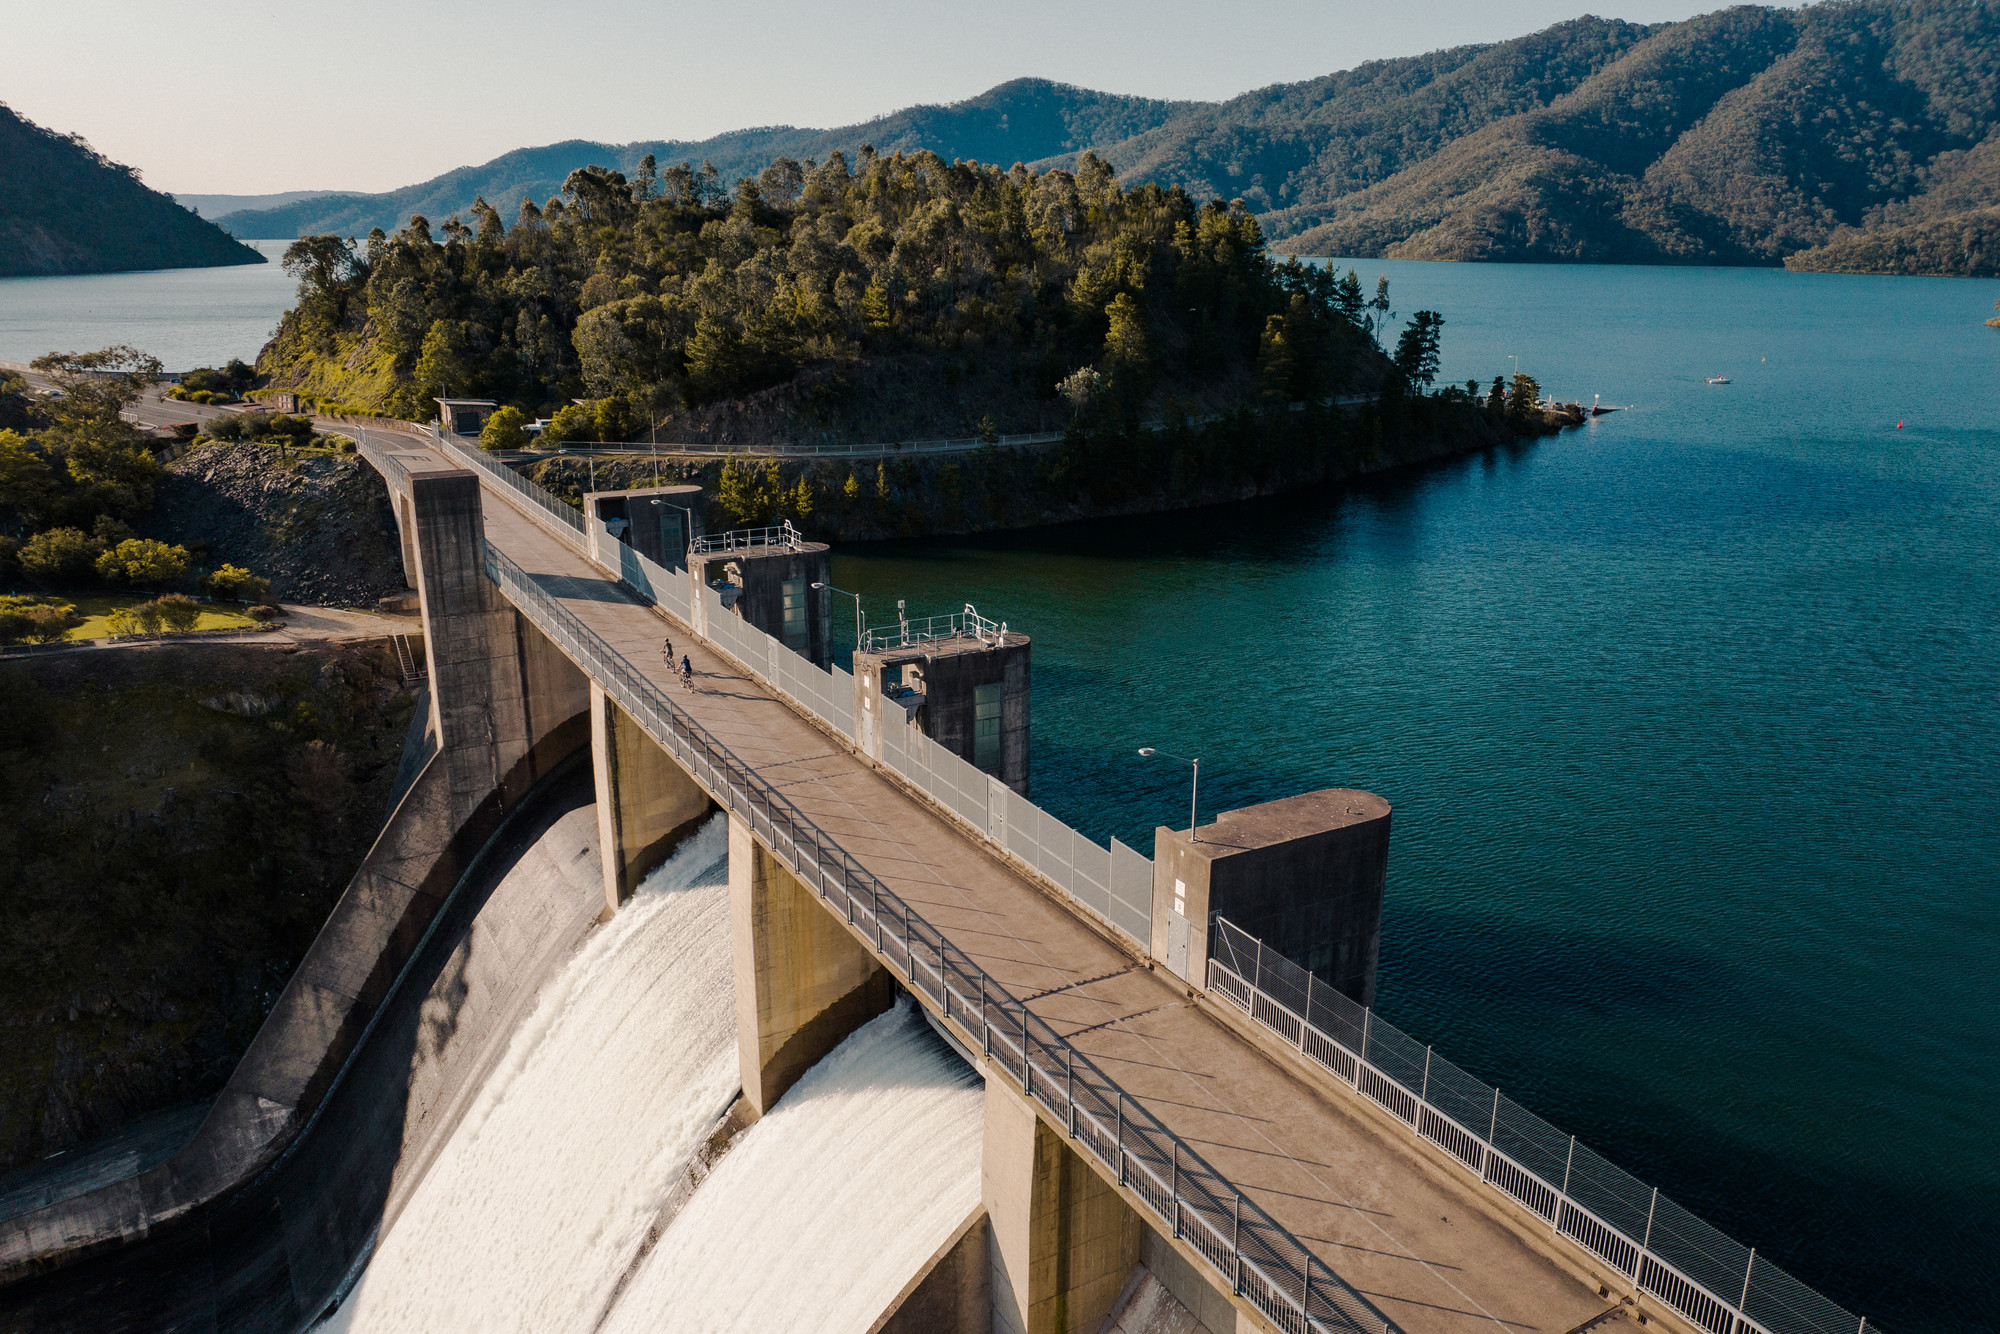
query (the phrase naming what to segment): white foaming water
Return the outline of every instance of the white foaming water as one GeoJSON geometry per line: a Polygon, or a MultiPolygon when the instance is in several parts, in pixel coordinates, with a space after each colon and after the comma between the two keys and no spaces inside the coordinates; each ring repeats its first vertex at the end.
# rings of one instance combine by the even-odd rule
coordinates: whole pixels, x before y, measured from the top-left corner
{"type": "Polygon", "coordinates": [[[863,1333],[979,1203],[983,1097],[979,1080],[905,1002],[865,1026],[805,1075],[724,1157],[663,1234],[605,1323],[606,1334],[695,1330],[707,1334],[811,1330],[822,1334],[863,1333]]]}
{"type": "Polygon", "coordinates": [[[335,1316],[320,1328],[328,1334],[414,1334],[418,1331],[588,1331],[610,1298],[673,1181],[738,1086],[727,911],[727,822],[717,815],[652,874],[614,919],[597,930],[544,991],[335,1316]]]}

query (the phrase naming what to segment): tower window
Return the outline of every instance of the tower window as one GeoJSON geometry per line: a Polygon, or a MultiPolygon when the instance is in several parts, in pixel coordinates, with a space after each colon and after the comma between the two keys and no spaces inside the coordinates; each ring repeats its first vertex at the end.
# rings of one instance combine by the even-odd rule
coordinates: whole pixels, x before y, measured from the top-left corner
{"type": "Polygon", "coordinates": [[[782,585],[783,613],[782,622],[783,640],[787,647],[802,654],[809,651],[809,633],[806,579],[785,580],[782,585]]]}
{"type": "Polygon", "coordinates": [[[990,773],[998,773],[1001,762],[1002,683],[976,686],[973,749],[973,764],[981,770],[990,773]]]}

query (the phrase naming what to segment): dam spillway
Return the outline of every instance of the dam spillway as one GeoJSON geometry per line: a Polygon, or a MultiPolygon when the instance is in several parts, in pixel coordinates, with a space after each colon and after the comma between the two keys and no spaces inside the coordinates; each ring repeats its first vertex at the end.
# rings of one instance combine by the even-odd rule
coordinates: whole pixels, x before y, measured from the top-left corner
{"type": "Polygon", "coordinates": [[[717,817],[690,838],[643,885],[617,917],[599,927],[539,996],[452,1134],[385,1231],[366,1269],[323,1329],[331,1334],[389,1334],[440,1329],[553,1331],[589,1328],[639,1248],[661,1198],[738,1087],[727,927],[726,825],[717,817]]]}
{"type": "Polygon", "coordinates": [[[724,1334],[813,1329],[830,1334],[865,1334],[908,1282],[979,1206],[983,1082],[935,1034],[906,1000],[861,1028],[802,1078],[725,1156],[662,1235],[601,1327],[609,1334],[678,1331],[724,1334]]]}

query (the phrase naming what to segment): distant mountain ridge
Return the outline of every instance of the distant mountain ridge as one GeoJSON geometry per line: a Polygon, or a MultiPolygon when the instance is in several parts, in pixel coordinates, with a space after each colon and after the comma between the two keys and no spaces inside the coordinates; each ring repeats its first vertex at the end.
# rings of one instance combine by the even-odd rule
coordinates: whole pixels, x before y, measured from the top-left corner
{"type": "Polygon", "coordinates": [[[477,166],[463,167],[404,189],[378,194],[327,195],[283,207],[230,213],[217,220],[234,235],[255,239],[326,233],[364,235],[371,226],[393,231],[415,213],[437,221],[466,209],[481,196],[511,219],[523,197],[540,204],[557,193],[569,172],[591,164],[631,172],[649,152],[662,164],[711,161],[725,182],[758,172],[779,155],[823,161],[836,149],[853,156],[864,142],[884,153],[928,148],[944,157],[1012,164],[1122,141],[1201,104],[1100,93],[1040,79],[1018,79],[962,102],[909,108],[853,126],[828,130],[778,126],[741,130],[699,141],[643,141],[617,145],[578,140],[518,150],[477,166]]]}
{"type": "Polygon", "coordinates": [[[1086,148],[1108,160],[1124,182],[1179,185],[1197,198],[1243,198],[1276,248],[1289,253],[1450,260],[1788,265],[1793,268],[1992,275],[2000,266],[2000,0],[1837,0],[1796,10],[1739,6],[1676,23],[1643,25],[1584,16],[1505,43],[1464,46],[1262,89],[1219,103],[1178,103],[1109,95],[1038,80],[1017,80],[960,104],[918,107],[841,130],[754,129],[702,141],[602,145],[580,141],[521,151],[386,195],[336,197],[222,219],[239,236],[393,229],[417,211],[437,221],[483,196],[509,216],[523,196],[542,201],[577,167],[595,163],[629,171],[647,151],[664,163],[710,160],[726,180],[758,171],[776,155],[819,158],[860,144],[1041,168],[1072,166],[1086,148]]]}
{"type": "Polygon", "coordinates": [[[0,103],[0,277],[69,274],[262,263],[265,257],[140,181],[135,171],[103,157],[79,137],[45,129],[0,103]]]}

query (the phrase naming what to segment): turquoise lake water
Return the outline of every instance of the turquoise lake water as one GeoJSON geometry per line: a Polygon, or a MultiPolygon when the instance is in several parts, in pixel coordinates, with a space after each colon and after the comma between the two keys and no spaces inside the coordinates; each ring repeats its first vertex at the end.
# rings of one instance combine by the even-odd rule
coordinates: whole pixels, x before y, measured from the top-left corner
{"type": "Polygon", "coordinates": [[[2000,330],[1985,329],[2000,283],[1703,270],[1356,263],[1366,283],[1387,272],[1396,309],[1445,312],[1445,376],[1489,380],[1519,364],[1562,396],[1632,406],[1563,435],[1312,495],[966,540],[847,548],[835,557],[835,582],[863,593],[876,624],[971,603],[1035,637],[1034,795],[1100,842],[1113,833],[1150,852],[1153,826],[1187,818],[1186,771],[1135,758],[1139,744],[1202,756],[1204,814],[1332,784],[1374,789],[1396,805],[1379,995],[1385,1016],[1847,1306],[1896,1331],[1990,1329],[2000,1289],[2000,886],[2000,634],[2000,330]]]}

